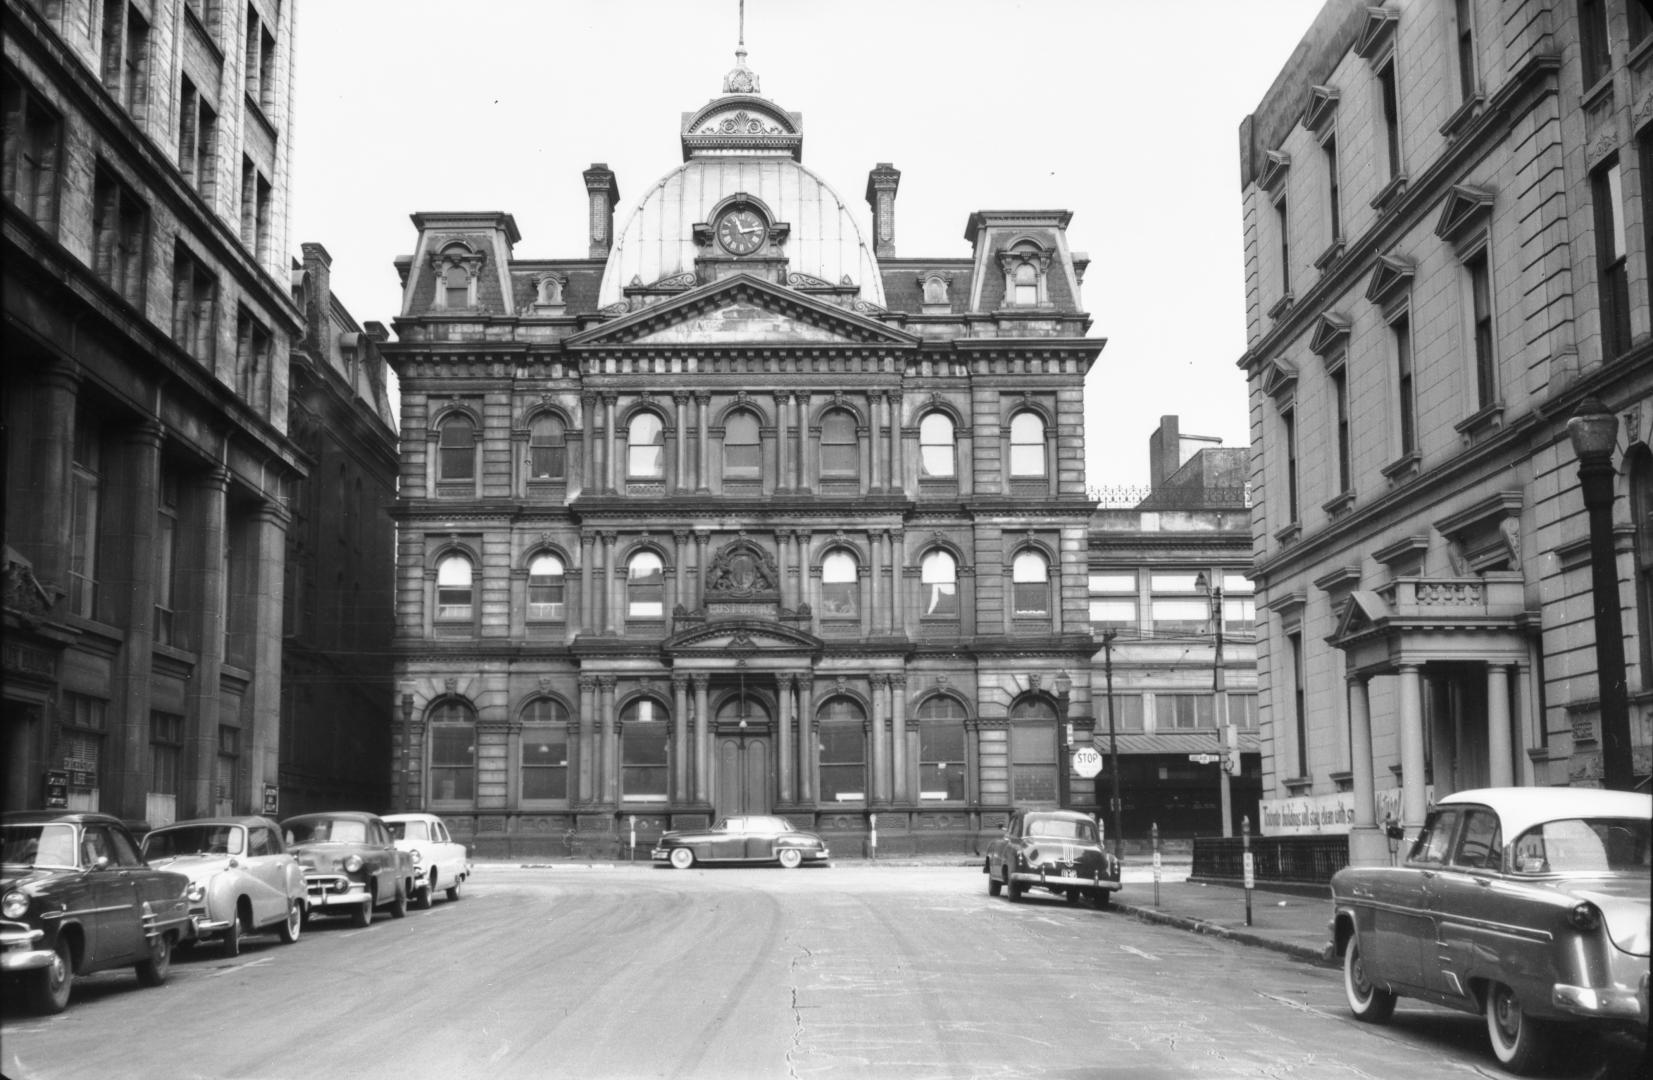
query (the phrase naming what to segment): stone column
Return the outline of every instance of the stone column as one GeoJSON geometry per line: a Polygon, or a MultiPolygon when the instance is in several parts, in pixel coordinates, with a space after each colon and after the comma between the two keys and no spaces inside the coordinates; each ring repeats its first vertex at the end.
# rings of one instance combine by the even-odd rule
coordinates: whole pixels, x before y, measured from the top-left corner
{"type": "Polygon", "coordinates": [[[186,717],[186,752],[178,808],[179,819],[215,814],[214,781],[216,775],[221,676],[225,644],[225,563],[227,492],[231,475],[223,467],[215,467],[199,477],[192,489],[194,535],[186,556],[182,551],[177,575],[193,610],[177,614],[193,624],[191,636],[197,647],[197,663],[185,693],[186,717]]]}
{"type": "Polygon", "coordinates": [[[1427,808],[1426,798],[1424,736],[1422,709],[1422,682],[1419,664],[1400,664],[1398,672],[1400,753],[1402,769],[1402,820],[1414,836],[1424,820],[1427,808]]]}
{"type": "Polygon", "coordinates": [[[598,679],[601,732],[599,762],[601,802],[611,807],[617,803],[618,771],[618,745],[615,706],[616,677],[612,675],[599,675],[598,679]]]}
{"type": "Polygon", "coordinates": [[[695,779],[694,798],[697,803],[712,804],[712,795],[709,772],[711,743],[708,692],[709,675],[694,672],[691,676],[694,689],[695,713],[694,737],[695,779]]]}
{"type": "Polygon", "coordinates": [[[578,680],[580,695],[577,750],[578,756],[578,804],[588,804],[593,801],[594,781],[593,763],[596,756],[594,736],[594,723],[597,709],[596,702],[597,678],[592,675],[581,675],[578,680]]]}
{"type": "Polygon", "coordinates": [[[688,420],[688,410],[689,392],[685,390],[675,390],[672,395],[674,404],[677,447],[675,469],[677,493],[690,490],[688,474],[690,427],[688,420]]]}
{"type": "MultiPolygon", "coordinates": [[[[124,543],[107,551],[106,572],[100,573],[118,611],[114,622],[125,624],[125,641],[113,659],[113,691],[107,718],[112,735],[109,759],[99,767],[116,780],[113,802],[103,810],[131,820],[148,818],[150,708],[157,580],[157,509],[160,499],[160,453],[164,430],[158,422],[146,421],[122,431],[116,460],[106,463],[104,473],[112,482],[104,486],[105,512],[124,523],[124,543]]],[[[279,650],[280,633],[262,635],[275,641],[279,650]]],[[[278,611],[275,626],[281,625],[278,611]]]]}
{"type": "Polygon", "coordinates": [[[580,538],[581,552],[581,567],[579,629],[583,632],[598,632],[602,625],[598,610],[595,604],[594,584],[599,578],[594,562],[595,554],[595,536],[590,533],[583,533],[580,538]]]}
{"type": "Polygon", "coordinates": [[[869,408],[870,423],[869,492],[879,492],[885,489],[883,445],[885,422],[886,400],[884,394],[876,392],[870,395],[869,408]]]}
{"type": "Polygon", "coordinates": [[[877,636],[887,631],[884,622],[883,581],[884,556],[882,531],[872,529],[869,533],[869,544],[870,564],[866,576],[869,582],[868,593],[864,604],[868,617],[863,621],[871,635],[877,636]]]}
{"type": "Polygon", "coordinates": [[[791,492],[791,456],[789,444],[790,434],[789,414],[791,395],[777,392],[774,396],[776,419],[776,492],[791,492]]]}
{"type": "Polygon", "coordinates": [[[812,676],[807,672],[799,676],[797,681],[798,699],[798,726],[799,730],[797,787],[799,803],[813,804],[815,800],[814,752],[815,748],[815,707],[812,676]]]}
{"type": "Polygon", "coordinates": [[[809,414],[810,394],[804,393],[798,395],[799,411],[799,422],[798,426],[800,469],[801,474],[797,489],[800,494],[812,494],[812,479],[817,473],[816,435],[809,414]]]}
{"type": "Polygon", "coordinates": [[[708,484],[709,464],[708,418],[710,394],[706,392],[695,393],[697,429],[697,475],[695,479],[695,490],[699,493],[706,493],[710,490],[708,484]]]}
{"type": "Polygon", "coordinates": [[[868,806],[882,805],[888,803],[888,766],[886,714],[889,685],[889,676],[875,673],[871,678],[872,704],[870,751],[870,782],[868,786],[868,806]]]}
{"type": "Polygon", "coordinates": [[[902,805],[913,801],[908,781],[907,751],[905,673],[890,676],[893,697],[892,710],[892,765],[893,779],[892,796],[895,804],[902,805]]]}
{"type": "Polygon", "coordinates": [[[904,456],[903,452],[902,395],[898,390],[887,395],[890,405],[890,490],[896,492],[905,492],[904,456]]]}
{"type": "Polygon", "coordinates": [[[1512,786],[1515,781],[1512,748],[1509,679],[1511,667],[1503,664],[1487,664],[1487,700],[1488,704],[1487,737],[1490,785],[1496,787],[1512,786]]]}
{"type": "Polygon", "coordinates": [[[622,570],[615,566],[616,531],[607,530],[602,533],[603,548],[602,591],[606,618],[603,633],[610,635],[618,635],[620,631],[620,612],[622,608],[622,601],[619,595],[622,570]]]}
{"type": "Polygon", "coordinates": [[[905,607],[909,602],[904,574],[905,551],[904,546],[904,536],[901,530],[892,530],[889,535],[890,543],[890,554],[888,565],[890,569],[889,602],[890,606],[889,627],[892,634],[905,632],[905,607]]]}
{"type": "Polygon", "coordinates": [[[796,676],[791,673],[781,673],[777,678],[778,700],[779,707],[778,712],[777,768],[779,800],[783,805],[793,802],[793,727],[794,723],[793,692],[796,676]]]}
{"type": "Polygon", "coordinates": [[[1350,677],[1348,681],[1349,693],[1352,793],[1354,801],[1354,827],[1368,827],[1376,824],[1374,793],[1374,782],[1368,680],[1361,677],[1350,677]]]}
{"type": "Polygon", "coordinates": [[[598,453],[597,394],[584,392],[581,396],[583,429],[582,436],[582,459],[581,463],[582,481],[581,485],[583,493],[591,493],[599,490],[596,483],[598,453]]]}
{"type": "Polygon", "coordinates": [[[697,530],[694,535],[695,547],[695,594],[692,606],[696,611],[705,607],[706,583],[705,577],[707,565],[706,551],[709,540],[709,533],[697,530]]]}
{"type": "Polygon", "coordinates": [[[688,732],[688,675],[675,672],[671,677],[673,696],[672,783],[670,798],[671,804],[678,805],[692,801],[689,766],[692,752],[688,732]]]}
{"type": "Polygon", "coordinates": [[[59,361],[40,375],[32,409],[28,410],[27,460],[30,512],[7,514],[8,541],[16,543],[33,566],[36,577],[42,584],[68,589],[73,511],[71,478],[81,376],[77,365],[59,361]]]}
{"type": "Polygon", "coordinates": [[[282,662],[282,636],[276,628],[282,627],[286,531],[292,515],[278,502],[266,500],[253,513],[256,550],[253,574],[255,591],[253,620],[258,630],[254,635],[252,680],[247,692],[251,702],[250,729],[244,732],[243,752],[248,783],[239,812],[261,812],[263,784],[279,787],[282,662]]]}
{"type": "Polygon", "coordinates": [[[681,606],[686,610],[691,609],[690,598],[692,569],[688,566],[689,548],[689,532],[685,528],[672,531],[673,547],[671,572],[668,578],[668,592],[666,598],[665,616],[669,633],[678,629],[673,621],[677,607],[681,606]]]}

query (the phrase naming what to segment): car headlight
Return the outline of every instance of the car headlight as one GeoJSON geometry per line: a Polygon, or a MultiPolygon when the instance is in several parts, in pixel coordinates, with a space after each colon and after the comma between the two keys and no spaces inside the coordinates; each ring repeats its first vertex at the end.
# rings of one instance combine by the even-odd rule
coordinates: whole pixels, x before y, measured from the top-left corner
{"type": "Polygon", "coordinates": [[[186,900],[191,903],[198,903],[204,900],[206,893],[205,887],[200,883],[192,881],[186,889],[185,894],[186,900]]]}
{"type": "Polygon", "coordinates": [[[364,864],[362,859],[359,855],[351,854],[344,859],[342,863],[343,869],[348,873],[354,873],[362,869],[364,864]]]}
{"type": "Polygon", "coordinates": [[[416,849],[412,853],[412,862],[415,867],[422,865],[422,852],[416,849]]]}
{"type": "Polygon", "coordinates": [[[1591,932],[1597,930],[1601,924],[1601,911],[1593,904],[1585,900],[1577,904],[1569,911],[1568,918],[1569,925],[1573,928],[1582,932],[1591,932]]]}
{"type": "Polygon", "coordinates": [[[29,905],[29,898],[27,894],[14,890],[6,893],[0,901],[0,913],[7,919],[19,919],[27,912],[29,905]]]}
{"type": "Polygon", "coordinates": [[[1027,851],[1025,856],[1026,862],[1030,865],[1036,865],[1041,859],[1040,853],[1038,847],[1030,847],[1027,851]]]}

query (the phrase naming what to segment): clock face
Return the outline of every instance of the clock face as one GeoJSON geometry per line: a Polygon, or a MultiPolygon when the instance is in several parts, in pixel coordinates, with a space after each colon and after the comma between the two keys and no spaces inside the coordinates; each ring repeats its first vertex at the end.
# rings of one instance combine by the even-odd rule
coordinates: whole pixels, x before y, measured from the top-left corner
{"type": "Polygon", "coordinates": [[[716,239],[724,249],[735,255],[745,255],[756,251],[764,241],[768,229],[763,218],[753,210],[745,208],[736,208],[726,212],[719,218],[715,230],[716,239]]]}

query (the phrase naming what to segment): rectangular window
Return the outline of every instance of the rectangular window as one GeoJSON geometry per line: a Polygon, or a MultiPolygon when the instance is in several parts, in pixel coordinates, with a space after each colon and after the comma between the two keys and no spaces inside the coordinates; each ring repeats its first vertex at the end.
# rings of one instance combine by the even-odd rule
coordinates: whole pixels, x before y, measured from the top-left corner
{"type": "Polygon", "coordinates": [[[1228,695],[1228,718],[1231,725],[1241,730],[1255,731],[1257,727],[1257,712],[1258,697],[1257,693],[1243,693],[1230,691],[1228,695]]]}
{"type": "Polygon", "coordinates": [[[1249,596],[1232,596],[1225,593],[1223,605],[1224,633],[1230,635],[1249,635],[1254,633],[1256,624],[1255,611],[1255,599],[1249,596]]]}
{"type": "Polygon", "coordinates": [[[1579,0],[1579,27],[1584,86],[1587,90],[1607,76],[1611,63],[1606,5],[1606,0],[1579,0]]]}
{"type": "Polygon", "coordinates": [[[1152,632],[1154,636],[1184,636],[1205,634],[1210,630],[1210,603],[1196,586],[1196,575],[1192,573],[1152,573],[1150,577],[1152,632]]]}
{"type": "Polygon", "coordinates": [[[36,97],[28,86],[8,72],[3,75],[3,106],[6,137],[4,141],[4,194],[24,214],[49,232],[55,228],[62,127],[60,117],[36,97]]]}
{"type": "Polygon", "coordinates": [[[1347,372],[1345,368],[1340,368],[1331,375],[1331,384],[1335,412],[1338,491],[1342,493],[1351,491],[1351,448],[1347,372]]]}
{"type": "MultiPolygon", "coordinates": [[[[1112,698],[1114,733],[1139,733],[1145,729],[1144,697],[1140,694],[1115,692],[1112,698]]],[[[1095,741],[1099,749],[1106,753],[1109,716],[1109,701],[1105,686],[1094,692],[1095,730],[1095,741]]]]}
{"type": "Polygon", "coordinates": [[[99,66],[100,76],[106,90],[118,99],[120,95],[122,63],[121,56],[124,37],[124,19],[126,8],[126,0],[103,0],[101,7],[101,31],[99,37],[99,66]]]}
{"type": "Polygon", "coordinates": [[[238,728],[221,725],[218,730],[218,750],[215,781],[215,792],[216,812],[222,814],[235,813],[241,804],[240,791],[240,732],[238,728]]]}
{"type": "Polygon", "coordinates": [[[101,753],[105,736],[107,701],[73,693],[65,693],[63,704],[64,729],[61,738],[61,768],[69,774],[68,809],[75,811],[95,811],[99,809],[101,753]]]}
{"type": "Polygon", "coordinates": [[[180,783],[184,736],[184,716],[161,712],[152,712],[150,716],[151,775],[149,789],[151,793],[176,796],[181,793],[180,783]]]}
{"type": "Polygon", "coordinates": [[[1285,456],[1286,474],[1286,496],[1288,524],[1294,524],[1300,522],[1298,480],[1298,459],[1296,439],[1295,413],[1293,408],[1281,409],[1280,415],[1283,447],[1285,456]]]}
{"type": "Polygon", "coordinates": [[[623,799],[664,802],[668,794],[668,747],[669,725],[663,719],[649,722],[632,719],[625,724],[621,739],[621,763],[620,792],[623,799]]]}
{"type": "Polygon", "coordinates": [[[1390,181],[1398,178],[1402,172],[1400,131],[1398,113],[1398,95],[1394,59],[1390,58],[1379,70],[1377,76],[1381,101],[1381,110],[1390,181]]]}
{"type": "Polygon", "coordinates": [[[965,729],[963,722],[954,721],[921,723],[919,727],[919,777],[920,799],[924,801],[963,801],[966,797],[965,729]]]}
{"type": "Polygon", "coordinates": [[[1139,602],[1137,577],[1135,573],[1116,573],[1089,574],[1089,600],[1090,620],[1093,625],[1104,629],[1135,628],[1139,622],[1139,602]]]}
{"type": "Polygon", "coordinates": [[[1409,317],[1403,316],[1396,319],[1390,324],[1396,369],[1398,400],[1398,431],[1402,456],[1414,453],[1417,449],[1416,420],[1416,406],[1409,317]]]}
{"type": "Polygon", "coordinates": [[[1306,740],[1305,683],[1304,658],[1302,636],[1300,631],[1287,634],[1288,651],[1291,664],[1292,694],[1291,706],[1295,733],[1295,745],[1293,749],[1294,777],[1306,777],[1306,740]]]}
{"type": "Polygon", "coordinates": [[[1054,722],[1032,723],[1011,723],[1010,730],[1012,781],[1012,801],[1018,804],[1032,802],[1055,803],[1058,794],[1057,771],[1057,742],[1054,722]]]}
{"type": "Polygon", "coordinates": [[[142,306],[144,280],[143,265],[147,235],[147,210],[136,194],[109,169],[100,163],[94,173],[93,206],[94,273],[133,305],[142,306]]]}
{"type": "Polygon", "coordinates": [[[237,361],[236,366],[237,390],[245,400],[256,408],[260,408],[266,404],[265,398],[268,385],[271,344],[271,332],[243,308],[239,308],[237,320],[237,361]]]}
{"type": "Polygon", "coordinates": [[[1333,244],[1343,239],[1339,167],[1337,143],[1335,134],[1327,137],[1322,145],[1328,180],[1328,218],[1333,244]]]}
{"type": "Polygon", "coordinates": [[[432,724],[431,729],[431,759],[430,780],[432,798],[443,801],[462,800],[468,801],[474,798],[475,727],[470,724],[432,724]]]}
{"type": "Polygon", "coordinates": [[[128,7],[126,18],[124,54],[122,58],[122,77],[121,100],[134,119],[143,120],[148,96],[149,55],[149,24],[135,7],[128,7]]]}
{"type": "Polygon", "coordinates": [[[1286,200],[1283,196],[1274,203],[1279,235],[1279,248],[1281,263],[1281,294],[1286,295],[1291,293],[1291,256],[1289,232],[1289,218],[1286,200]]]}
{"type": "Polygon", "coordinates": [[[1460,95],[1460,101],[1466,103],[1475,97],[1477,88],[1472,10],[1471,0],[1456,0],[1455,14],[1456,18],[1457,53],[1460,95]]]}
{"type": "Polygon", "coordinates": [[[1631,335],[1626,257],[1627,246],[1622,209],[1622,190],[1620,166],[1616,158],[1591,173],[1591,187],[1594,217],[1603,359],[1610,359],[1623,354],[1630,346],[1631,335]]]}
{"type": "Polygon", "coordinates": [[[1494,346],[1490,280],[1487,253],[1483,248],[1464,262],[1468,280],[1475,384],[1477,409],[1485,409],[1496,403],[1498,391],[1496,361],[1494,346]]]}
{"type": "Polygon", "coordinates": [[[178,523],[179,517],[179,484],[177,474],[163,467],[157,516],[155,599],[154,633],[158,644],[173,644],[174,629],[178,523]]]}
{"type": "Polygon", "coordinates": [[[181,81],[178,150],[178,164],[187,181],[204,196],[210,198],[215,187],[217,126],[217,115],[200,95],[186,75],[181,81]]]}
{"type": "Polygon", "coordinates": [[[562,726],[546,726],[524,725],[522,732],[522,773],[521,796],[524,800],[565,800],[568,796],[568,742],[566,728],[562,726]]]}
{"type": "Polygon", "coordinates": [[[216,277],[179,241],[175,246],[173,266],[173,290],[172,335],[174,340],[191,355],[210,364],[212,359],[217,288],[216,277]]]}
{"type": "Polygon", "coordinates": [[[1157,694],[1155,700],[1156,729],[1161,731],[1174,730],[1211,729],[1216,726],[1214,696],[1210,694],[1157,694]]]}
{"type": "Polygon", "coordinates": [[[861,723],[823,723],[818,727],[820,798],[822,802],[863,802],[866,798],[865,739],[861,723]]]}
{"type": "Polygon", "coordinates": [[[101,522],[101,464],[103,453],[101,434],[97,419],[83,408],[77,413],[72,465],[71,522],[69,559],[70,610],[82,618],[95,617],[97,597],[98,541],[101,522]]]}

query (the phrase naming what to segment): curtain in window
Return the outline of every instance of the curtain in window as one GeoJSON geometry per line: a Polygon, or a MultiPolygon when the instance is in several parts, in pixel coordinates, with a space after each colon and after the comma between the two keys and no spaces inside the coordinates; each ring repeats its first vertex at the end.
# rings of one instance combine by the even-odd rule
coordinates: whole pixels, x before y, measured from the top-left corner
{"type": "Polygon", "coordinates": [[[559,619],[564,616],[564,585],[565,571],[563,561],[555,555],[544,554],[535,557],[530,564],[528,583],[528,606],[527,615],[530,620],[544,620],[559,619]]]}
{"type": "Polygon", "coordinates": [[[821,609],[824,616],[854,616],[859,614],[858,564],[852,554],[838,549],[827,554],[822,563],[821,609]]]}
{"type": "Polygon", "coordinates": [[[437,579],[437,604],[436,619],[446,621],[467,621],[472,618],[473,602],[473,569],[470,559],[464,556],[455,554],[444,557],[438,564],[437,579]]]}
{"type": "Polygon", "coordinates": [[[659,417],[650,411],[637,414],[631,421],[628,430],[628,478],[640,480],[660,480],[664,474],[664,455],[663,424],[659,417]]]}
{"type": "Polygon", "coordinates": [[[658,555],[651,552],[640,552],[633,556],[628,564],[627,596],[628,600],[627,615],[633,618],[664,618],[664,594],[663,565],[658,555]]]}
{"type": "Polygon", "coordinates": [[[955,427],[950,417],[940,412],[930,412],[919,422],[921,475],[928,478],[951,478],[955,476],[955,427]]]}
{"type": "Polygon", "coordinates": [[[1049,615],[1049,605],[1048,564],[1040,553],[1023,551],[1014,557],[1012,568],[1013,598],[1013,612],[1018,615],[1049,615]]]}
{"type": "Polygon", "coordinates": [[[926,555],[921,562],[921,581],[923,612],[924,616],[953,617],[958,616],[958,599],[956,579],[956,565],[951,555],[945,552],[935,551],[926,555]]]}

